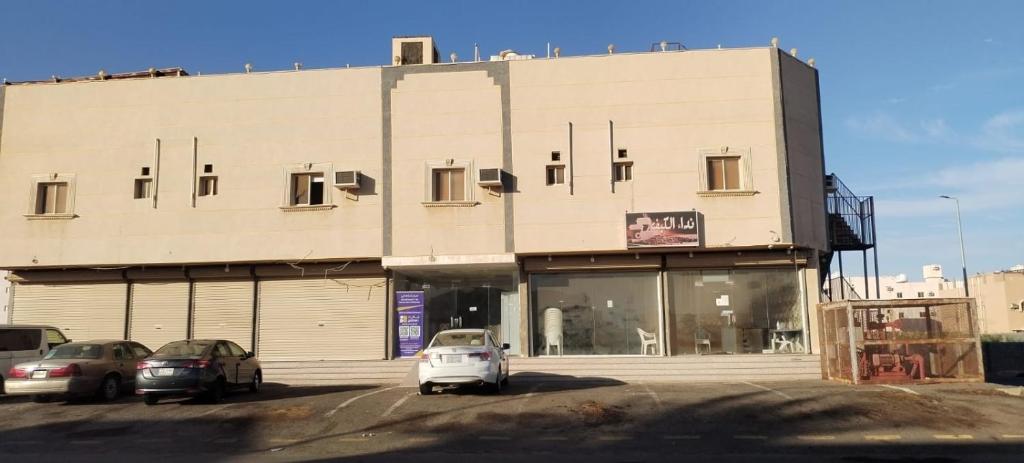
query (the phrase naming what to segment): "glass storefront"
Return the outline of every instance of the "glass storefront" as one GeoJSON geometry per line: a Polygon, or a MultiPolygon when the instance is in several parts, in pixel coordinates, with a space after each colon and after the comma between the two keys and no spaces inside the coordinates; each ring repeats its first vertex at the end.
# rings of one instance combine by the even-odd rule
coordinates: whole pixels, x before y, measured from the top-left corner
{"type": "Polygon", "coordinates": [[[571,273],[533,274],[530,279],[530,291],[533,326],[533,355],[660,355],[662,338],[659,321],[660,305],[659,303],[658,272],[622,272],[618,273],[571,273]]]}
{"type": "Polygon", "coordinates": [[[711,270],[671,271],[667,273],[669,299],[668,324],[670,328],[672,353],[678,355],[716,353],[786,353],[804,352],[803,316],[798,271],[794,269],[742,269],[738,270],[711,270]]]}
{"type": "Polygon", "coordinates": [[[512,344],[511,354],[519,354],[519,336],[520,316],[517,273],[513,270],[500,272],[476,271],[435,271],[395,272],[395,292],[422,291],[424,304],[422,320],[423,344],[428,344],[435,334],[446,329],[471,328],[491,329],[500,342],[512,344]]]}

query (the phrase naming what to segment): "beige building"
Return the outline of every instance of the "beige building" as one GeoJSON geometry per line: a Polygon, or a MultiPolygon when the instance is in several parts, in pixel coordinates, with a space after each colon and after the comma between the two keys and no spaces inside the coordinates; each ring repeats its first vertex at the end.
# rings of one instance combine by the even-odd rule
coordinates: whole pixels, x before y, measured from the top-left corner
{"type": "Polygon", "coordinates": [[[834,299],[901,299],[924,298],[955,298],[964,296],[963,280],[950,280],[944,277],[942,266],[935,264],[922,265],[922,280],[910,280],[906,274],[878,276],[877,286],[882,295],[876,294],[875,288],[876,282],[874,278],[867,278],[868,291],[865,290],[865,278],[861,276],[845,276],[846,284],[840,286],[840,281],[837,277],[832,279],[832,291],[834,299]]]}
{"type": "Polygon", "coordinates": [[[0,270],[0,324],[7,324],[9,321],[9,310],[12,294],[10,290],[11,283],[7,279],[8,272],[0,270]]]}
{"type": "Polygon", "coordinates": [[[831,253],[826,212],[817,69],[774,47],[667,51],[536,59],[509,53],[497,61],[440,63],[432,38],[395,38],[389,66],[192,76],[179,69],[7,85],[0,94],[0,225],[5,232],[0,267],[13,270],[12,321],[56,324],[76,339],[126,337],[156,348],[173,338],[231,337],[268,360],[393,358],[412,354],[437,331],[452,327],[492,327],[517,355],[683,355],[708,352],[772,353],[782,338],[810,348],[822,278],[818,269],[831,253]]]}
{"type": "Polygon", "coordinates": [[[971,297],[975,298],[978,304],[979,322],[981,332],[987,334],[1000,334],[1014,332],[1024,332],[1024,266],[1018,265],[1009,270],[976,275],[969,277],[969,286],[971,297]]]}

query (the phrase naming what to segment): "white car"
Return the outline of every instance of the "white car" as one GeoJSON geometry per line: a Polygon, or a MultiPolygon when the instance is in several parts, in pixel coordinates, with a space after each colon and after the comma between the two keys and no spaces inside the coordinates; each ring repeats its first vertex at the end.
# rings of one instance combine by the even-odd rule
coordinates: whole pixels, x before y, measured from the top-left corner
{"type": "Polygon", "coordinates": [[[12,367],[20,363],[40,360],[52,349],[59,345],[69,342],[59,329],[51,326],[33,325],[0,325],[0,394],[4,393],[4,383],[9,377],[13,371],[12,367]]]}
{"type": "Polygon", "coordinates": [[[456,329],[443,331],[435,335],[431,342],[421,355],[418,371],[419,381],[419,391],[421,395],[431,394],[434,386],[457,385],[483,385],[495,393],[500,393],[503,386],[508,385],[509,365],[507,352],[509,344],[499,345],[491,332],[483,329],[456,329]]]}

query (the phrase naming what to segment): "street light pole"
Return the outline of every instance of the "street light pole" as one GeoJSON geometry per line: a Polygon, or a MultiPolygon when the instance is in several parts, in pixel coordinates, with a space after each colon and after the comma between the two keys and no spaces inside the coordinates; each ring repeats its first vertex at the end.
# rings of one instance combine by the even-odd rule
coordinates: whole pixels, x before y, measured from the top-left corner
{"type": "Polygon", "coordinates": [[[965,297],[969,297],[969,291],[968,276],[966,268],[966,261],[964,243],[962,231],[962,225],[958,198],[945,195],[940,195],[940,198],[949,199],[953,200],[955,204],[955,209],[960,245],[960,250],[964,285],[965,297]]]}

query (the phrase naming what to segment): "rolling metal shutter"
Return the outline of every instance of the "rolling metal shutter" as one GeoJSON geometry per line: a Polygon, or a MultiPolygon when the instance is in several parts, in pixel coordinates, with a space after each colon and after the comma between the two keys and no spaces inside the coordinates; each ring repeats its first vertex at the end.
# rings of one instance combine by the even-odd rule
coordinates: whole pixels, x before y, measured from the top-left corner
{"type": "Polygon", "coordinates": [[[386,287],[384,278],[349,278],[329,279],[317,278],[313,279],[261,280],[259,284],[259,315],[258,354],[261,360],[299,360],[306,361],[383,359],[385,355],[386,332],[386,287]]]}
{"type": "Polygon", "coordinates": [[[133,283],[132,289],[131,314],[129,338],[155,350],[171,341],[186,339],[187,334],[189,282],[146,282],[144,283],[133,283]]]}
{"type": "Polygon", "coordinates": [[[252,341],[254,281],[195,281],[193,291],[193,339],[229,339],[248,351],[252,350],[252,341]]]}
{"type": "Polygon", "coordinates": [[[12,309],[12,321],[16,324],[37,324],[57,327],[70,339],[80,341],[107,339],[124,339],[125,305],[127,294],[127,283],[86,283],[84,284],[17,284],[14,289],[14,303],[12,309]]]}

